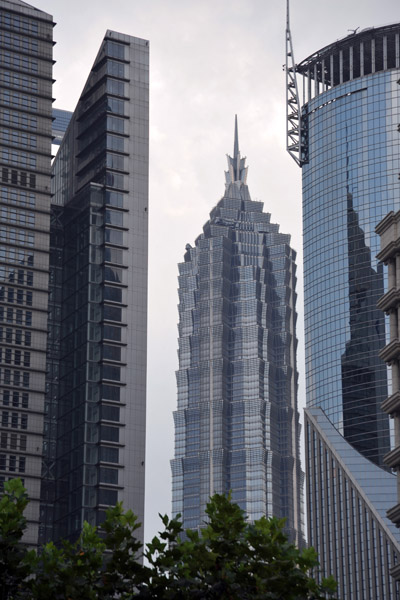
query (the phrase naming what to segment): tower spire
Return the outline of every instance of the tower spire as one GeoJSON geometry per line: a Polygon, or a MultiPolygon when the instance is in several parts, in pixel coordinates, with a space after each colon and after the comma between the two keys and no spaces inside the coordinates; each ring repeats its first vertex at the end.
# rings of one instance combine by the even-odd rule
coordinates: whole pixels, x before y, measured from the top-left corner
{"type": "Polygon", "coordinates": [[[238,157],[239,153],[239,149],[238,130],[238,125],[237,114],[235,114],[235,122],[234,141],[234,149],[233,158],[235,159],[238,157]]]}
{"type": "Polygon", "coordinates": [[[247,171],[248,169],[245,165],[246,158],[241,158],[239,148],[238,125],[237,113],[235,115],[234,140],[234,146],[233,157],[227,155],[228,163],[228,171],[225,172],[226,182],[226,186],[234,183],[239,185],[246,184],[247,180],[247,171]]]}

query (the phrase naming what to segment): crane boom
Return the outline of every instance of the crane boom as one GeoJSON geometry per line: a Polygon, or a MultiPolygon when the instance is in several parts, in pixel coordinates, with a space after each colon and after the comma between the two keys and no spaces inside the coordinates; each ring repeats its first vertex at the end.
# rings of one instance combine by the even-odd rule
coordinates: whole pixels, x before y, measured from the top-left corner
{"type": "Polygon", "coordinates": [[[286,62],[285,66],[286,76],[286,105],[287,139],[287,151],[299,166],[302,167],[301,150],[301,129],[300,106],[294,58],[292,41],[290,29],[289,12],[289,0],[287,0],[286,46],[286,62]]]}

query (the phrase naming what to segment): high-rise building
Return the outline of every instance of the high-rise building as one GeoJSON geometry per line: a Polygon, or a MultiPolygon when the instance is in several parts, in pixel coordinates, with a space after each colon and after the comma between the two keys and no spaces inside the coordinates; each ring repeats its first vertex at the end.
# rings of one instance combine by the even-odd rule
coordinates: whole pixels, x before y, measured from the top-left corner
{"type": "Polygon", "coordinates": [[[326,46],[295,66],[288,23],[287,38],[288,151],[302,168],[303,192],[305,326],[307,410],[306,415],[306,488],[308,511],[308,541],[318,552],[323,574],[331,573],[338,580],[340,599],[396,598],[397,587],[390,579],[388,568],[398,561],[400,536],[386,517],[384,508],[390,508],[396,484],[395,478],[390,472],[374,475],[375,481],[384,481],[381,499],[371,497],[371,482],[365,475],[384,469],[384,456],[391,449],[388,417],[380,407],[388,395],[387,369],[377,354],[385,344],[385,323],[383,314],[375,306],[387,287],[384,267],[376,257],[379,250],[379,239],[375,232],[375,224],[390,210],[399,206],[400,183],[399,108],[398,104],[400,75],[399,48],[400,24],[367,29],[326,46]],[[367,527],[366,547],[360,536],[359,507],[368,502],[363,528],[367,527]],[[370,579],[373,560],[378,562],[372,587],[363,588],[362,581],[370,579]],[[380,536],[383,531],[390,532],[392,547],[388,554],[380,536]],[[296,74],[303,76],[303,102],[300,106],[296,74]],[[318,426],[326,418],[328,425],[318,426]]]}
{"type": "MultiPolygon", "coordinates": [[[[397,472],[397,495],[393,504],[388,511],[388,516],[396,526],[400,527],[400,341],[400,322],[399,318],[400,298],[400,265],[399,242],[399,232],[400,210],[395,213],[392,211],[376,226],[376,233],[381,237],[381,250],[377,257],[388,266],[388,290],[379,301],[377,306],[389,315],[390,331],[388,343],[380,352],[380,356],[391,367],[392,381],[391,393],[382,405],[382,409],[394,419],[394,448],[385,457],[385,464],[397,472]]],[[[391,574],[400,581],[400,563],[392,567],[391,574]]]]}
{"type": "Polygon", "coordinates": [[[1,184],[0,205],[0,466],[0,484],[10,478],[21,477],[31,500],[27,510],[28,530],[24,540],[33,545],[38,539],[40,487],[41,481],[45,385],[49,264],[50,185],[50,172],[52,129],[52,48],[53,21],[51,16],[19,0],[1,0],[0,9],[0,169],[1,184]]]}
{"type": "Polygon", "coordinates": [[[125,508],[132,508],[143,524],[144,509],[145,408],[146,392],[147,284],[148,176],[148,88],[149,45],[147,41],[108,30],[53,164],[53,185],[50,254],[49,339],[47,362],[46,443],[42,500],[41,539],[73,538],[79,534],[84,520],[94,524],[100,523],[107,507],[123,500],[125,508]]]}
{"type": "Polygon", "coordinates": [[[54,111],[55,125],[52,129],[52,17],[19,0],[3,0],[0,7],[0,180],[0,486],[6,479],[21,476],[30,496],[26,542],[33,545],[62,537],[73,539],[79,534],[84,520],[100,524],[107,507],[121,500],[144,521],[144,491],[147,301],[148,157],[149,42],[108,30],[74,113],[54,111]],[[51,172],[51,137],[61,144],[51,172]]]}
{"type": "Polygon", "coordinates": [[[225,194],[213,210],[194,246],[187,245],[183,263],[179,264],[179,368],[177,372],[178,406],[175,414],[175,457],[172,461],[173,495],[173,514],[182,513],[184,528],[198,528],[204,521],[205,506],[211,494],[232,492],[233,498],[253,521],[263,515],[286,517],[286,529],[291,540],[303,544],[302,503],[303,476],[299,458],[299,425],[297,405],[295,258],[296,254],[290,246],[290,236],[279,232],[279,225],[270,223],[270,215],[263,212],[263,204],[250,198],[245,160],[240,156],[236,121],[233,157],[228,157],[225,194]]]}

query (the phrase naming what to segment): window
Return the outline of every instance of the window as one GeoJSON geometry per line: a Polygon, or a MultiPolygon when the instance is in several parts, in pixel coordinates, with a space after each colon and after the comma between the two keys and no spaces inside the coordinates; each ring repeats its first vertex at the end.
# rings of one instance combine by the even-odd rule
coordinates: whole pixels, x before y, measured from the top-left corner
{"type": "MultiPolygon", "coordinates": [[[[125,139],[124,137],[108,134],[106,138],[106,143],[107,149],[113,150],[119,152],[124,152],[125,148],[125,139]]],[[[106,204],[111,204],[118,207],[122,208],[122,201],[123,195],[119,193],[115,193],[116,196],[119,197],[119,203],[115,203],[113,202],[107,201],[107,197],[113,193],[111,192],[106,192],[106,204]]]]}
{"type": "Polygon", "coordinates": [[[123,213],[118,211],[114,211],[109,209],[106,209],[105,214],[105,222],[108,224],[119,226],[123,227],[123,213]]]}
{"type": "Polygon", "coordinates": [[[121,371],[120,367],[117,367],[109,365],[103,365],[102,374],[103,378],[118,381],[122,380],[121,379],[121,371]]]}
{"type": "Polygon", "coordinates": [[[101,410],[101,416],[103,420],[113,421],[118,422],[120,421],[120,408],[115,406],[102,405],[101,410]]]}
{"type": "Polygon", "coordinates": [[[122,309],[118,307],[114,306],[112,306],[104,305],[103,311],[103,316],[105,320],[119,321],[119,323],[122,319],[122,309]]]}
{"type": "Polygon", "coordinates": [[[100,439],[106,441],[119,442],[119,428],[105,425],[101,425],[100,428],[100,439]]]}
{"type": "Polygon", "coordinates": [[[118,463],[119,461],[119,450],[118,448],[110,447],[100,446],[100,460],[106,462],[114,463],[118,463]]]}
{"type": "Polygon", "coordinates": [[[14,379],[13,384],[16,386],[20,386],[20,371],[14,371],[14,379]]]}
{"type": "Polygon", "coordinates": [[[117,245],[123,245],[123,233],[122,231],[106,228],[105,231],[105,242],[106,242],[117,245]]]}
{"type": "Polygon", "coordinates": [[[122,81],[117,80],[109,78],[107,80],[107,92],[114,95],[123,97],[126,96],[125,89],[125,83],[122,81]]]}
{"type": "Polygon", "coordinates": [[[107,56],[108,56],[122,60],[126,59],[125,58],[125,46],[122,44],[112,41],[107,41],[106,46],[106,52],[107,56]]]}
{"type": "MultiPolygon", "coordinates": [[[[125,123],[124,119],[112,116],[108,116],[107,119],[107,129],[112,132],[123,134],[124,132],[125,127],[125,123]]],[[[121,82],[117,82],[115,83],[119,83],[121,82]]]]}
{"type": "Polygon", "coordinates": [[[104,325],[103,332],[105,340],[106,339],[112,340],[115,341],[121,341],[121,328],[108,325],[104,325]]]}
{"type": "Polygon", "coordinates": [[[102,387],[102,399],[117,401],[120,401],[120,390],[121,388],[116,386],[103,384],[102,387]]]}
{"type": "Polygon", "coordinates": [[[99,504],[110,505],[115,505],[118,501],[118,494],[117,490],[116,490],[99,489],[99,504]]]}
{"type": "Polygon", "coordinates": [[[114,77],[123,78],[125,77],[125,67],[124,63],[118,62],[112,60],[108,60],[106,66],[107,70],[107,74],[114,76],[114,77]]]}
{"type": "Polygon", "coordinates": [[[103,358],[105,359],[117,361],[121,361],[121,348],[118,346],[103,345],[103,358]]]}
{"type": "Polygon", "coordinates": [[[122,301],[122,289],[108,286],[104,286],[104,299],[107,300],[121,303],[122,301]]]}
{"type": "Polygon", "coordinates": [[[106,156],[106,165],[108,168],[120,170],[124,170],[125,165],[124,162],[124,156],[117,154],[112,154],[108,152],[106,156]]]}
{"type": "Polygon", "coordinates": [[[104,250],[104,259],[105,261],[114,263],[122,265],[123,263],[123,251],[120,249],[105,247],[104,250]]]}
{"type": "Polygon", "coordinates": [[[107,266],[105,267],[104,268],[104,277],[105,281],[108,281],[118,283],[122,283],[123,281],[122,269],[117,268],[108,266],[107,266]]]}
{"type": "Polygon", "coordinates": [[[105,483],[118,485],[118,469],[113,469],[105,467],[100,467],[100,482],[105,483]]]}

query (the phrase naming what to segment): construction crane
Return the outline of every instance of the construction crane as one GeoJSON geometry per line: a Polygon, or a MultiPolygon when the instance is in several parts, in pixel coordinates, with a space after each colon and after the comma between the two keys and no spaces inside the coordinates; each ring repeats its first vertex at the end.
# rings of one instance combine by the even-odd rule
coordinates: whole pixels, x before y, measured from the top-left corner
{"type": "Polygon", "coordinates": [[[283,66],[286,73],[286,104],[287,108],[286,112],[287,130],[287,151],[299,166],[302,167],[301,136],[301,123],[300,106],[297,82],[296,77],[296,67],[294,59],[292,40],[290,31],[289,8],[289,0],[287,0],[286,46],[286,64],[283,66]]]}

